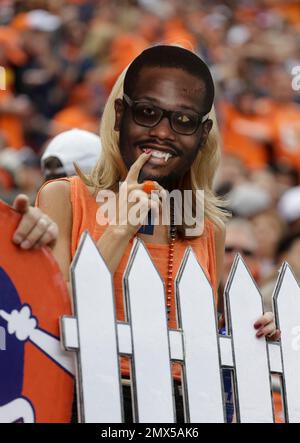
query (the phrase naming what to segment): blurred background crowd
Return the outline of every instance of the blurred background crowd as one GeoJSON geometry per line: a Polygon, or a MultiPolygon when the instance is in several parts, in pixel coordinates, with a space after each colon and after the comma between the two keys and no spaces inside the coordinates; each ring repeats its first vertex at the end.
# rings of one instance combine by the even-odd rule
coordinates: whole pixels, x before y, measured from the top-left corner
{"type": "MultiPolygon", "coordinates": [[[[176,43],[196,51],[210,65],[217,88],[216,109],[221,133],[222,161],[216,184],[217,193],[225,197],[233,214],[227,228],[224,284],[236,253],[241,252],[263,293],[266,309],[270,310],[270,299],[282,260],[287,260],[300,280],[300,89],[300,81],[295,77],[300,65],[300,4],[299,0],[143,0],[0,0],[0,66],[4,68],[6,88],[0,91],[0,198],[10,203],[19,191],[30,195],[33,203],[38,188],[44,181],[45,171],[41,170],[41,157],[49,142],[60,133],[75,128],[98,134],[105,101],[117,77],[130,61],[146,47],[156,43],[176,43]]],[[[73,132],[69,143],[70,151],[57,156],[48,169],[67,168],[65,162],[71,163],[73,149],[81,150],[78,133],[73,132]]]]}
{"type": "MultiPolygon", "coordinates": [[[[137,54],[147,46],[157,43],[176,43],[196,51],[211,67],[217,88],[216,108],[222,139],[222,162],[216,184],[216,191],[227,199],[233,214],[227,230],[224,283],[236,252],[240,252],[246,260],[268,303],[282,259],[289,262],[300,280],[300,98],[295,73],[300,64],[300,2],[296,0],[184,0],[21,0],[0,0],[0,66],[6,69],[6,89],[0,91],[0,197],[10,204],[17,193],[24,192],[34,200],[37,191],[44,179],[39,162],[46,146],[53,137],[68,129],[77,128],[98,134],[105,101],[118,75],[137,54]]],[[[63,167],[63,161],[59,157],[55,168],[63,167]]]]}

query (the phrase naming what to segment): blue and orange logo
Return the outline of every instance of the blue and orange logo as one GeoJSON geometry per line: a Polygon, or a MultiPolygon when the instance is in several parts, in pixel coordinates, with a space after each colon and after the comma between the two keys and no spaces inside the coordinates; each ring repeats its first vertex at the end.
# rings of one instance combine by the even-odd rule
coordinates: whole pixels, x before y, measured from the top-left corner
{"type": "Polygon", "coordinates": [[[40,251],[23,251],[14,245],[11,240],[20,216],[5,204],[0,201],[0,422],[70,422],[73,397],[74,371],[72,356],[63,350],[59,338],[59,317],[71,312],[69,295],[61,274],[56,263],[51,254],[46,248],[40,251]]]}

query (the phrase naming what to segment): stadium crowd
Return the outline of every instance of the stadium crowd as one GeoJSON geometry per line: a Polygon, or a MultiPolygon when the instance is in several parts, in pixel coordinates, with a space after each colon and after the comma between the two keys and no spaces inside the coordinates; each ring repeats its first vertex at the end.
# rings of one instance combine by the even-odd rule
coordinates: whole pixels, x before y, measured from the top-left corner
{"type": "Polygon", "coordinates": [[[300,4],[298,0],[184,0],[131,0],[2,0],[0,7],[0,65],[5,71],[5,88],[0,89],[0,197],[10,204],[19,191],[30,195],[33,203],[38,189],[44,180],[40,159],[49,141],[64,131],[77,128],[98,134],[105,101],[118,75],[144,48],[157,43],[169,43],[178,44],[195,51],[207,62],[212,70],[217,90],[216,108],[220,131],[223,155],[215,190],[227,200],[234,217],[228,222],[225,254],[224,285],[236,253],[241,252],[264,295],[266,310],[270,310],[271,296],[282,260],[290,262],[296,276],[300,280],[300,83],[296,78],[300,68],[300,4]]]}

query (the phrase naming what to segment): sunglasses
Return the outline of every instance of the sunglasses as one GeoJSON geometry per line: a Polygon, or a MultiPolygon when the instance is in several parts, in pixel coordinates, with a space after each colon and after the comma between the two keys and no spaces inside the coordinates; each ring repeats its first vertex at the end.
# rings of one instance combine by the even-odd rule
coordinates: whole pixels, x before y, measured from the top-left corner
{"type": "Polygon", "coordinates": [[[153,128],[158,125],[164,117],[168,118],[169,123],[173,131],[182,135],[191,135],[195,133],[201,124],[202,124],[208,120],[208,114],[202,115],[192,111],[171,111],[165,110],[148,102],[138,101],[134,101],[124,93],[123,95],[123,99],[131,109],[134,122],[140,126],[153,128]]]}
{"type": "Polygon", "coordinates": [[[239,248],[228,246],[226,246],[225,249],[225,253],[239,253],[246,257],[252,257],[254,256],[254,252],[248,249],[243,248],[239,248]]]}

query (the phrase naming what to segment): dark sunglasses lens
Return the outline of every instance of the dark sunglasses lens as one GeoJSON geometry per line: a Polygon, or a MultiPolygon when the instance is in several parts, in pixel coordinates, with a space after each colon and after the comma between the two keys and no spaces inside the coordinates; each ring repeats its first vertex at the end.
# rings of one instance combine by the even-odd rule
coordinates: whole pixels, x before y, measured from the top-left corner
{"type": "Polygon", "coordinates": [[[148,104],[138,103],[133,108],[133,116],[135,121],[139,124],[145,126],[151,127],[156,125],[159,121],[161,117],[162,113],[160,109],[154,106],[148,104]]]}
{"type": "Polygon", "coordinates": [[[198,124],[198,117],[189,113],[175,112],[172,115],[172,125],[174,130],[179,133],[188,135],[193,133],[197,130],[198,124]]]}

